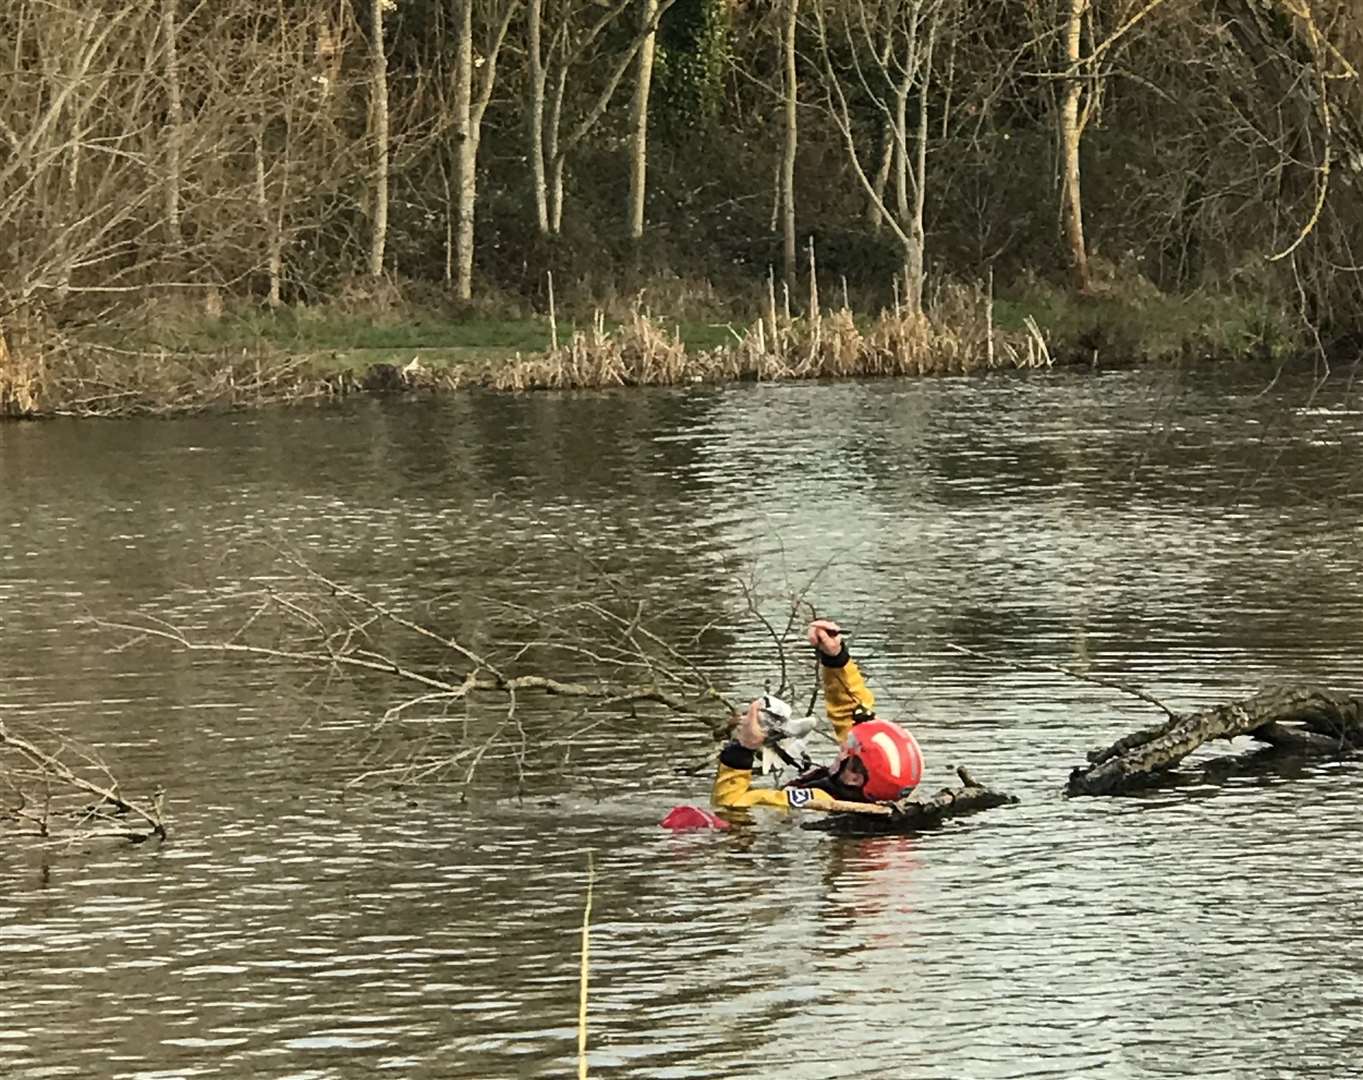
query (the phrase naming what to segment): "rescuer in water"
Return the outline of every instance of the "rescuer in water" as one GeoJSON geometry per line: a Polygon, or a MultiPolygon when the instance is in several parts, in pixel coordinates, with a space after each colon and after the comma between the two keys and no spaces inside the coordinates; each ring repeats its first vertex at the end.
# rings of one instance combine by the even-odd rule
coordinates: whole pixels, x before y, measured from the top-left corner
{"type": "Polygon", "coordinates": [[[769,694],[754,700],[736,726],[735,737],[721,750],[711,801],[719,807],[800,807],[812,804],[830,805],[836,802],[879,802],[900,799],[918,784],[922,769],[922,755],[912,735],[898,724],[874,716],[875,700],[850,656],[838,624],[820,619],[809,624],[808,639],[819,655],[826,714],[831,722],[840,748],[832,765],[810,769],[780,788],[753,788],[751,783],[755,754],[776,741],[791,727],[791,706],[769,694]]]}

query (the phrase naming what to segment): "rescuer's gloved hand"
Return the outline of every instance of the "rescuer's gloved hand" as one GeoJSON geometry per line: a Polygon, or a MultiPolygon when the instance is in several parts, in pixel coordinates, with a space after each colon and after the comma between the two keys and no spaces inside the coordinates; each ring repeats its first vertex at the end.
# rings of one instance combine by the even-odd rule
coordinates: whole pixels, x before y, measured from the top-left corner
{"type": "Polygon", "coordinates": [[[810,623],[807,632],[807,636],[811,645],[826,656],[833,657],[840,655],[845,646],[840,627],[834,620],[826,619],[816,619],[810,623]]]}

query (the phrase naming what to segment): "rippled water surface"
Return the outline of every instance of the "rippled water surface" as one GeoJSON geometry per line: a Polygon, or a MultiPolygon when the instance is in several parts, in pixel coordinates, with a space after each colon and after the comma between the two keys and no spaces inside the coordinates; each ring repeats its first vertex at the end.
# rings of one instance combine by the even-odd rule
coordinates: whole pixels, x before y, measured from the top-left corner
{"type": "MultiPolygon", "coordinates": [[[[0,1075],[7,1077],[558,1077],[576,1075],[581,926],[591,860],[590,1066],[599,1077],[1340,1077],[1358,1074],[1362,1036],[1363,768],[1348,762],[1238,772],[1125,799],[1062,801],[1057,793],[1086,748],[1158,717],[1134,698],[1056,672],[1055,664],[1141,685],[1178,707],[1224,700],[1275,680],[1363,690],[1363,412],[1349,385],[1142,373],[1028,378],[900,381],[356,403],[342,409],[161,421],[0,426],[0,720],[68,732],[93,744],[131,787],[168,789],[173,836],[163,845],[0,850],[0,1075]],[[586,552],[619,591],[644,601],[681,640],[715,619],[695,659],[738,696],[774,676],[773,648],[742,610],[738,574],[771,596],[820,576],[809,595],[848,622],[885,713],[914,727],[937,785],[961,762],[1022,801],[917,838],[834,839],[773,815],[724,833],[668,835],[656,823],[669,806],[706,796],[708,734],[686,718],[616,716],[582,734],[567,760],[521,777],[499,742],[468,784],[341,790],[365,769],[366,731],[404,691],[377,677],[322,684],[254,658],[180,653],[91,623],[150,611],[206,635],[231,625],[233,596],[279,571],[261,536],[391,605],[477,638],[492,631],[491,604],[568,604],[599,586],[576,569],[586,552]],[[951,643],[1010,660],[1016,668],[951,651],[951,643]]],[[[527,742],[560,735],[577,704],[525,702],[527,742]]]]}

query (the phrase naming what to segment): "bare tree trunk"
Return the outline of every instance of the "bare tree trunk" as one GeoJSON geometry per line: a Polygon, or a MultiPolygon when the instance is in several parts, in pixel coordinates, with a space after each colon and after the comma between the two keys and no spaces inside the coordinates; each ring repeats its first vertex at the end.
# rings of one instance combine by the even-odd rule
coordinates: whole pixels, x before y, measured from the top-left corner
{"type": "Polygon", "coordinates": [[[798,11],[798,0],[787,0],[783,33],[785,136],[780,183],[783,227],[783,266],[785,283],[789,289],[795,288],[797,259],[796,226],[794,182],[798,132],[797,107],[797,78],[795,41],[798,11]]]}
{"type": "Polygon", "coordinates": [[[887,186],[894,156],[895,145],[893,124],[886,122],[882,138],[880,162],[872,180],[873,191],[866,201],[865,220],[877,236],[881,232],[884,220],[880,207],[883,203],[884,193],[887,186]]]}
{"type": "MultiPolygon", "coordinates": [[[[561,129],[566,84],[571,66],[586,54],[591,46],[627,9],[632,0],[612,0],[612,5],[582,34],[574,36],[566,25],[559,25],[550,55],[555,67],[552,94],[548,106],[549,115],[544,138],[544,154],[549,172],[548,209],[550,232],[557,235],[561,230],[564,195],[564,167],[567,157],[593,129],[607,111],[616,91],[646,43],[651,47],[659,20],[675,0],[648,0],[651,8],[645,21],[638,27],[632,44],[620,53],[612,69],[603,76],[594,102],[582,112],[580,120],[564,135],[561,129]]],[[[647,115],[647,87],[645,87],[644,123],[647,115]]],[[[648,69],[650,80],[652,63],[650,58],[648,69]]]]}
{"type": "Polygon", "coordinates": [[[261,133],[257,132],[254,139],[256,190],[256,197],[262,225],[267,235],[267,261],[269,284],[268,303],[271,308],[278,308],[282,302],[281,286],[282,268],[282,230],[278,215],[272,214],[268,195],[263,140],[261,133]]]}
{"type": "Polygon", "coordinates": [[[1080,145],[1079,102],[1082,86],[1078,67],[1083,16],[1088,6],[1088,0],[1071,0],[1066,30],[1066,57],[1068,64],[1066,88],[1060,119],[1060,132],[1064,173],[1062,192],[1062,205],[1070,254],[1073,283],[1078,292],[1088,292],[1090,282],[1082,218],[1079,151],[1080,145]]]}
{"type": "Polygon", "coordinates": [[[471,299],[476,181],[477,134],[473,126],[472,104],[473,51],[472,46],[472,0],[458,0],[456,9],[455,114],[455,132],[457,163],[455,188],[457,197],[455,294],[457,299],[466,301],[471,299]]]}
{"type": "Polygon", "coordinates": [[[631,121],[632,142],[631,147],[628,219],[629,238],[637,243],[642,239],[644,228],[644,209],[646,186],[648,109],[656,39],[656,22],[659,0],[643,0],[643,17],[644,37],[638,53],[638,71],[632,104],[631,121]]]}
{"type": "Polygon", "coordinates": [[[493,4],[477,64],[478,78],[475,92],[473,45],[473,0],[458,0],[455,19],[457,47],[454,68],[454,116],[456,163],[455,295],[459,300],[471,300],[474,256],[474,232],[477,190],[477,159],[482,122],[495,85],[498,58],[512,18],[519,7],[513,0],[502,0],[499,9],[493,4]]]}
{"type": "Polygon", "coordinates": [[[183,136],[184,110],[179,68],[177,10],[178,0],[161,0],[161,32],[163,37],[168,123],[166,144],[167,158],[167,171],[165,185],[165,222],[168,246],[172,256],[178,255],[183,247],[181,221],[181,144],[183,136]]]}
{"type": "Polygon", "coordinates": [[[910,178],[909,173],[909,154],[907,128],[907,102],[913,76],[913,69],[910,65],[895,93],[893,128],[895,132],[894,163],[895,195],[895,211],[899,222],[907,222],[910,216],[909,205],[910,178]]]}
{"type": "Polygon", "coordinates": [[[557,235],[561,232],[564,197],[564,159],[560,157],[554,159],[550,180],[550,216],[552,234],[557,235]]]}
{"type": "Polygon", "coordinates": [[[529,84],[529,150],[537,226],[540,236],[546,236],[549,232],[548,201],[545,162],[545,135],[544,126],[546,73],[542,48],[543,0],[528,0],[527,17],[529,84]]]}
{"type": "Polygon", "coordinates": [[[549,189],[547,194],[549,231],[553,235],[558,235],[562,228],[564,159],[559,152],[562,107],[568,72],[566,57],[563,66],[559,69],[553,102],[550,110],[548,131],[545,140],[545,154],[550,163],[549,189]]]}
{"type": "Polygon", "coordinates": [[[439,155],[440,172],[445,200],[445,242],[444,281],[449,285],[453,280],[454,252],[454,204],[444,150],[439,155]]]}
{"type": "MultiPolygon", "coordinates": [[[[39,171],[45,182],[35,201],[44,215],[56,223],[73,216],[79,204],[78,188],[85,131],[85,118],[99,92],[89,89],[85,77],[100,51],[99,44],[109,31],[97,15],[72,6],[62,10],[56,6],[36,23],[35,43],[49,102],[44,127],[31,141],[28,150],[35,160],[50,160],[56,167],[39,171]]],[[[70,290],[76,257],[70,248],[72,237],[59,226],[52,232],[47,261],[56,296],[65,297],[70,290]]],[[[22,166],[33,167],[23,153],[10,154],[6,174],[22,166]]],[[[96,85],[108,76],[105,70],[92,81],[96,85]]]]}
{"type": "Polygon", "coordinates": [[[376,278],[382,276],[388,224],[389,194],[389,107],[387,69],[383,26],[384,0],[371,0],[372,35],[370,88],[372,133],[375,154],[372,227],[368,269],[370,276],[376,278]]]}
{"type": "Polygon", "coordinates": [[[921,314],[923,309],[922,301],[925,270],[924,259],[925,239],[924,216],[926,188],[926,159],[929,117],[928,103],[937,25],[935,12],[929,25],[920,83],[919,112],[914,166],[913,201],[908,227],[910,242],[905,281],[907,302],[911,313],[921,314]]]}

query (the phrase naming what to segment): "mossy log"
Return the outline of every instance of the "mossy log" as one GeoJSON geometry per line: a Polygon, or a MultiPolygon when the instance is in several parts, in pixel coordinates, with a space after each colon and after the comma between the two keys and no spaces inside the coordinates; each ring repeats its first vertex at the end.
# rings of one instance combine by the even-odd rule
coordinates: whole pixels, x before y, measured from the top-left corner
{"type": "Polygon", "coordinates": [[[1115,794],[1148,781],[1172,768],[1207,741],[1247,735],[1275,747],[1307,754],[1341,754],[1363,748],[1363,698],[1345,696],[1315,687],[1266,687],[1248,698],[1183,715],[1174,715],[1167,723],[1126,735],[1105,748],[1089,751],[1087,765],[1072,770],[1065,793],[1070,796],[1115,794]]]}
{"type": "Polygon", "coordinates": [[[931,797],[910,796],[887,805],[891,812],[887,814],[875,814],[831,812],[815,820],[803,823],[804,828],[850,835],[877,835],[914,833],[933,827],[950,818],[959,817],[1017,802],[1016,798],[983,785],[964,767],[958,767],[956,771],[962,786],[943,789],[931,797]]]}

